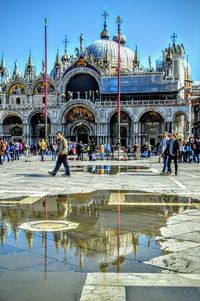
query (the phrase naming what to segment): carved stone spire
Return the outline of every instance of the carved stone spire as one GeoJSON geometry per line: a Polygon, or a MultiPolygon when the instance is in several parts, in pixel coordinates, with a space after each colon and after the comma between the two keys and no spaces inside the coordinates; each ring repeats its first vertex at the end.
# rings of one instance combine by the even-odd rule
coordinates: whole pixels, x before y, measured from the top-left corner
{"type": "Polygon", "coordinates": [[[56,67],[57,66],[61,66],[60,55],[59,57],[59,52],[57,49],[57,52],[55,64],[54,66],[56,67]]]}
{"type": "Polygon", "coordinates": [[[16,79],[20,77],[19,69],[18,68],[17,64],[17,60],[15,60],[14,65],[13,78],[14,79],[16,79]]]}
{"type": "Polygon", "coordinates": [[[33,64],[32,55],[30,51],[28,62],[28,66],[27,64],[28,67],[33,67],[33,64]]]}
{"type": "Polygon", "coordinates": [[[61,76],[61,63],[58,49],[57,51],[56,60],[54,66],[54,79],[55,81],[59,81],[61,76]]]}
{"type": "Polygon", "coordinates": [[[138,49],[136,44],[135,55],[133,65],[133,70],[135,71],[139,71],[140,69],[140,63],[138,49]]]}
{"type": "Polygon", "coordinates": [[[5,61],[4,54],[2,54],[1,67],[0,65],[1,69],[0,67],[1,71],[4,71],[6,69],[6,65],[5,61]]]}
{"type": "Polygon", "coordinates": [[[32,55],[30,50],[29,58],[28,59],[28,63],[27,63],[25,68],[24,77],[25,81],[29,83],[33,82],[36,76],[33,64],[32,55]]]}

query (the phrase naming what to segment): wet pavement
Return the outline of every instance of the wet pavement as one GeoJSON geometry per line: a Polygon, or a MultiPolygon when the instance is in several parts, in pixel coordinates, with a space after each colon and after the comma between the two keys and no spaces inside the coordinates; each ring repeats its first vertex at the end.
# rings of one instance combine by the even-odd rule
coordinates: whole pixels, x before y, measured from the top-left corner
{"type": "Polygon", "coordinates": [[[200,266],[199,256],[200,246],[200,213],[199,168],[198,164],[180,165],[178,176],[159,176],[161,166],[156,159],[123,162],[109,161],[95,163],[70,161],[71,178],[61,178],[61,172],[55,177],[48,176],[47,171],[55,164],[48,158],[44,163],[33,157],[30,162],[15,162],[1,167],[0,204],[0,300],[28,300],[46,300],[118,300],[136,300],[144,300],[145,292],[149,295],[147,300],[199,300],[200,266]],[[8,288],[9,280],[13,285],[8,288]]]}

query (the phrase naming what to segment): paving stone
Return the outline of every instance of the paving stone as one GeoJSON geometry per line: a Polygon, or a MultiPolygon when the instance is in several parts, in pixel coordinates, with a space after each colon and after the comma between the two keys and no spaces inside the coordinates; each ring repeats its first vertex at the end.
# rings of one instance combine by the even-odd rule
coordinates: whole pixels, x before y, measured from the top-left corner
{"type": "Polygon", "coordinates": [[[144,263],[149,264],[155,266],[157,266],[174,271],[181,273],[194,273],[198,270],[200,269],[200,260],[197,261],[197,258],[192,255],[188,255],[180,252],[176,253],[175,253],[154,258],[144,262],[144,263]]]}
{"type": "Polygon", "coordinates": [[[98,286],[102,285],[113,286],[124,286],[128,287],[133,286],[133,287],[138,286],[175,286],[190,287],[188,286],[199,287],[200,285],[200,275],[183,274],[179,275],[175,273],[166,274],[162,273],[117,273],[119,274],[113,273],[108,273],[104,274],[100,273],[88,273],[86,280],[85,285],[90,286],[98,286]]]}
{"type": "Polygon", "coordinates": [[[198,232],[194,232],[183,234],[179,234],[181,235],[174,236],[174,238],[185,241],[188,241],[200,243],[200,231],[198,232]]]}
{"type": "Polygon", "coordinates": [[[200,288],[188,287],[160,287],[154,286],[156,287],[128,287],[127,290],[127,301],[142,301],[146,300],[151,301],[159,300],[166,301],[199,301],[200,292],[200,288]]]}
{"type": "MultiPolygon", "coordinates": [[[[173,216],[172,215],[168,221],[167,220],[167,225],[171,225],[185,222],[190,221],[200,222],[200,215],[196,215],[196,213],[190,214],[188,211],[188,214],[180,214],[173,216]]],[[[198,212],[200,211],[198,210],[197,210],[198,212]]]]}
{"type": "Polygon", "coordinates": [[[160,242],[161,249],[171,252],[178,252],[183,250],[187,250],[187,249],[196,247],[200,246],[200,244],[194,242],[186,241],[181,241],[177,239],[168,239],[160,242]]]}
{"type": "Polygon", "coordinates": [[[190,248],[183,251],[179,252],[179,254],[183,254],[183,256],[191,256],[196,257],[197,265],[200,261],[200,255],[199,257],[200,251],[200,246],[198,247],[190,248]]]}
{"type": "Polygon", "coordinates": [[[184,234],[197,231],[200,231],[200,222],[196,222],[190,221],[191,222],[187,222],[174,225],[165,227],[163,227],[160,229],[162,237],[174,237],[178,235],[184,234]]]}
{"type": "Polygon", "coordinates": [[[105,284],[104,284],[100,286],[86,285],[84,285],[81,296],[80,301],[114,301],[112,300],[119,301],[126,301],[126,294],[125,287],[108,286],[105,284]]]}

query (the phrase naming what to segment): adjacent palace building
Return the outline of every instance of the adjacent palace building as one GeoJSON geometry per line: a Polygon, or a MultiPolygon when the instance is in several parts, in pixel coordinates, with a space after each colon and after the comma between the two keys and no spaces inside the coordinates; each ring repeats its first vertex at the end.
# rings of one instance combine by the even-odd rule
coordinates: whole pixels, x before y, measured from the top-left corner
{"type": "MultiPolygon", "coordinates": [[[[118,132],[117,117],[118,81],[117,77],[118,47],[118,35],[111,38],[107,28],[106,17],[107,15],[105,11],[103,30],[100,35],[100,39],[95,41],[87,47],[84,47],[84,36],[80,35],[80,44],[76,51],[76,56],[70,56],[67,51],[67,40],[65,44],[65,50],[62,57],[57,53],[54,66],[48,78],[48,132],[49,142],[53,141],[56,132],[61,129],[67,138],[73,141],[81,141],[86,144],[89,140],[94,140],[97,144],[104,143],[116,144],[118,132]]],[[[126,44],[126,37],[122,32],[120,36],[121,52],[121,145],[128,145],[149,143],[155,145],[158,141],[160,134],[164,131],[174,131],[184,138],[188,138],[192,134],[191,100],[192,86],[191,69],[185,57],[185,50],[183,44],[176,44],[176,35],[172,34],[172,44],[162,51],[161,56],[156,62],[156,68],[152,67],[151,57],[148,58],[148,67],[143,67],[140,63],[139,52],[137,48],[133,51],[126,44]]],[[[0,68],[1,81],[0,100],[0,136],[7,138],[25,139],[30,143],[35,143],[45,135],[45,126],[44,105],[45,99],[44,68],[38,76],[35,72],[31,52],[23,75],[19,73],[17,62],[15,62],[14,70],[11,78],[3,55],[0,68]]]]}

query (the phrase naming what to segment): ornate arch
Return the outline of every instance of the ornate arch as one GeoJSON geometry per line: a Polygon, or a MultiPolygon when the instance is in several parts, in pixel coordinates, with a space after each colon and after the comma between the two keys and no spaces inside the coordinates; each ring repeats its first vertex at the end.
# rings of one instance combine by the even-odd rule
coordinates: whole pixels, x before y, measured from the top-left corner
{"type": "MultiPolygon", "coordinates": [[[[81,125],[82,125],[88,128],[88,129],[92,136],[93,135],[94,137],[95,133],[95,129],[88,121],[84,120],[81,125]]],[[[73,132],[74,132],[75,128],[79,126],[80,122],[80,120],[76,120],[71,124],[70,129],[71,136],[73,132]]]]}
{"type": "Polygon", "coordinates": [[[138,122],[140,121],[140,119],[142,116],[143,115],[148,112],[155,112],[159,114],[160,114],[163,119],[164,122],[166,122],[166,118],[164,112],[158,109],[153,107],[154,108],[150,108],[140,111],[142,112],[139,112],[135,118],[135,121],[138,122]]]}
{"type": "Polygon", "coordinates": [[[177,111],[173,114],[173,118],[172,119],[174,123],[176,119],[176,116],[179,114],[184,115],[185,118],[188,123],[189,119],[188,113],[181,110],[179,110],[177,111]]]}
{"type": "Polygon", "coordinates": [[[28,86],[23,81],[17,80],[12,82],[11,82],[9,86],[7,87],[7,91],[8,95],[21,95],[26,94],[24,95],[28,94],[28,86]]]}
{"type": "MultiPolygon", "coordinates": [[[[33,95],[38,94],[44,94],[45,84],[45,80],[42,78],[38,79],[38,80],[34,82],[33,87],[31,92],[33,95]]],[[[49,89],[52,89],[48,92],[53,94],[58,92],[57,91],[55,84],[52,79],[48,78],[48,81],[49,89]]]]}
{"type": "MultiPolygon", "coordinates": [[[[44,111],[40,109],[36,109],[38,110],[32,110],[29,114],[27,118],[27,123],[30,124],[31,120],[34,115],[44,113],[44,111]]],[[[48,117],[50,121],[51,124],[51,121],[52,117],[50,113],[48,111],[48,117]]]]}
{"type": "Polygon", "coordinates": [[[90,75],[95,78],[98,84],[100,91],[100,75],[96,72],[93,70],[86,67],[82,67],[74,69],[73,69],[68,72],[65,73],[62,79],[61,86],[61,93],[64,94],[65,94],[67,84],[69,83],[70,79],[74,77],[75,75],[82,74],[86,74],[90,75]]]}
{"type": "Polygon", "coordinates": [[[65,121],[64,119],[67,113],[74,107],[81,106],[85,107],[91,111],[94,114],[95,122],[98,123],[98,112],[95,107],[90,101],[84,100],[73,100],[69,102],[65,104],[65,105],[60,112],[59,117],[58,115],[58,120],[61,120],[63,124],[65,121]]]}
{"type": "Polygon", "coordinates": [[[22,124],[24,124],[23,117],[19,112],[15,111],[9,111],[7,112],[1,116],[0,123],[2,123],[3,125],[4,120],[9,117],[13,116],[17,116],[18,117],[22,120],[22,124]]]}
{"type": "MultiPolygon", "coordinates": [[[[107,122],[110,123],[110,121],[114,114],[115,114],[119,111],[116,109],[114,110],[111,112],[110,111],[109,115],[107,119],[107,122]]],[[[123,108],[122,110],[121,108],[121,112],[122,112],[126,113],[129,117],[131,121],[131,124],[133,122],[133,118],[128,110],[127,110],[123,108]]]]}

